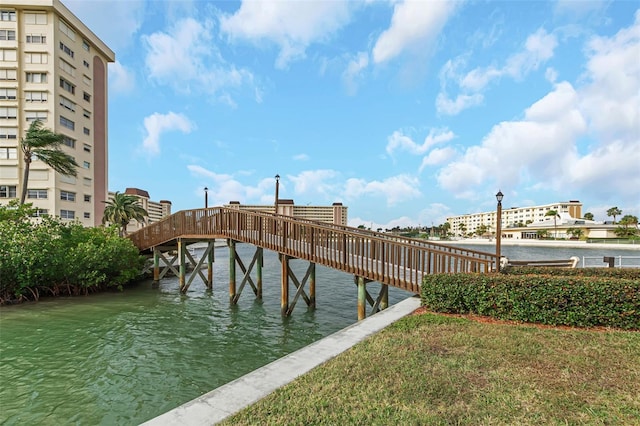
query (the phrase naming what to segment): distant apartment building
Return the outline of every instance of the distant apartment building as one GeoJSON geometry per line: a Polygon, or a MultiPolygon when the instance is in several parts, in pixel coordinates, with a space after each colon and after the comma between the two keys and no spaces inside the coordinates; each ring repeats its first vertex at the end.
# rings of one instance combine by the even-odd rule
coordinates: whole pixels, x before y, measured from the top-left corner
{"type": "MultiPolygon", "coordinates": [[[[546,215],[551,210],[558,212],[559,217],[556,217],[556,225],[562,221],[568,221],[582,218],[582,203],[573,199],[572,201],[562,202],[535,206],[502,208],[502,216],[501,225],[503,232],[507,232],[507,228],[538,227],[546,227],[550,224],[554,224],[553,218],[546,215]]],[[[497,211],[485,212],[461,215],[447,218],[447,221],[450,225],[450,232],[456,236],[461,236],[470,234],[474,234],[481,225],[485,226],[489,234],[495,234],[497,221],[497,211]]],[[[532,230],[530,237],[535,238],[537,232],[532,230]]]]}
{"type": "Polygon", "coordinates": [[[37,215],[55,215],[64,219],[77,220],[86,226],[98,226],[102,220],[108,180],[107,160],[108,156],[107,65],[115,60],[114,52],[108,47],[58,0],[1,0],[0,5],[0,203],[5,204],[11,199],[20,198],[24,165],[19,143],[32,121],[40,120],[45,128],[64,135],[63,150],[74,157],[79,166],[77,177],[61,176],[36,158],[31,164],[26,202],[32,203],[37,210],[37,215]]]}
{"type": "MultiPolygon", "coordinates": [[[[330,206],[295,205],[293,200],[289,199],[280,199],[278,202],[278,214],[304,219],[318,221],[347,226],[347,207],[337,202],[330,206]]],[[[234,208],[242,210],[254,210],[271,213],[275,213],[275,205],[251,205],[241,204],[237,201],[233,201],[223,206],[229,208],[234,208]]]]}
{"type": "MultiPolygon", "coordinates": [[[[130,195],[135,196],[138,200],[139,205],[147,211],[144,225],[134,220],[130,222],[127,228],[127,233],[135,232],[143,227],[161,220],[171,215],[171,209],[172,205],[171,201],[165,200],[155,201],[151,201],[149,193],[147,191],[136,188],[126,188],[124,193],[130,195]]],[[[109,191],[109,200],[114,196],[114,192],[109,191]]]]}

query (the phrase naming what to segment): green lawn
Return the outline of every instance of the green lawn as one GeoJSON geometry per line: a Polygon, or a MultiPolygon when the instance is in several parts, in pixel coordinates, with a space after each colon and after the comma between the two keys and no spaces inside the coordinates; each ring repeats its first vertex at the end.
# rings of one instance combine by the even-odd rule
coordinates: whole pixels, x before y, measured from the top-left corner
{"type": "Polygon", "coordinates": [[[297,425],[320,424],[333,425],[356,424],[394,425],[443,424],[487,425],[504,424],[535,425],[548,424],[640,425],[640,332],[543,329],[525,325],[490,324],[432,314],[422,314],[407,317],[265,398],[224,423],[230,425],[297,425]]]}

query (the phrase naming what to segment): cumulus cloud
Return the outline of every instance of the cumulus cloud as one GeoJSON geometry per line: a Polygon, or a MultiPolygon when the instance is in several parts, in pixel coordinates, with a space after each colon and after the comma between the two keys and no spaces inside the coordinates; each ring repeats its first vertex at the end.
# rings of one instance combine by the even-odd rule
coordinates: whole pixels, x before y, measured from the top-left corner
{"type": "MultiPolygon", "coordinates": [[[[197,196],[201,196],[201,187],[207,185],[210,205],[220,206],[228,203],[231,201],[238,201],[245,204],[259,203],[262,204],[269,204],[273,203],[274,186],[275,184],[273,178],[264,178],[258,181],[257,185],[245,185],[235,176],[231,174],[221,173],[217,173],[198,165],[188,165],[187,168],[193,176],[204,182],[198,190],[197,196]]],[[[237,174],[242,176],[245,173],[239,172],[237,174]]]]}
{"type": "Polygon", "coordinates": [[[174,131],[179,131],[183,133],[189,133],[196,127],[185,115],[171,112],[167,114],[156,113],[144,118],[144,125],[147,135],[143,141],[143,148],[149,153],[154,155],[160,153],[160,139],[163,133],[174,131]]]}
{"type": "Polygon", "coordinates": [[[392,135],[388,137],[388,142],[386,148],[386,152],[391,155],[397,150],[403,150],[415,155],[420,155],[425,153],[433,146],[437,144],[448,142],[454,138],[455,134],[451,131],[447,129],[431,129],[428,135],[421,144],[414,142],[410,137],[405,135],[400,131],[395,131],[392,135]]]}
{"type": "Polygon", "coordinates": [[[295,194],[303,194],[309,196],[321,196],[324,198],[336,197],[338,178],[341,174],[335,170],[325,169],[320,169],[318,170],[312,170],[304,171],[296,175],[288,175],[286,180],[293,182],[294,187],[293,189],[295,194]]]}
{"type": "Polygon", "coordinates": [[[346,181],[344,192],[345,198],[350,199],[355,199],[364,196],[381,196],[386,199],[386,203],[390,206],[406,201],[420,197],[419,182],[416,177],[407,175],[399,175],[390,177],[382,181],[375,180],[373,181],[367,181],[363,179],[355,178],[351,178],[346,181]]]}
{"type": "Polygon", "coordinates": [[[343,82],[347,90],[347,94],[353,95],[357,92],[358,86],[358,82],[361,77],[363,70],[365,70],[369,63],[369,57],[367,52],[360,52],[350,60],[342,76],[343,82]]]}
{"type": "Polygon", "coordinates": [[[237,12],[231,15],[222,15],[220,19],[221,31],[229,35],[230,39],[243,39],[258,44],[264,41],[275,44],[281,49],[275,64],[279,68],[286,68],[291,61],[304,57],[307,47],[313,43],[319,43],[328,40],[350,20],[352,4],[348,1],[281,2],[277,1],[243,1],[237,12]]]}
{"type": "Polygon", "coordinates": [[[116,60],[114,63],[109,64],[109,88],[115,92],[122,93],[130,93],[135,87],[135,77],[132,71],[116,60]]]}
{"type": "Polygon", "coordinates": [[[375,43],[372,54],[374,63],[381,63],[386,62],[408,51],[419,52],[424,52],[426,46],[430,46],[438,35],[457,6],[458,2],[439,1],[427,2],[416,0],[405,0],[395,3],[390,27],[382,33],[375,43]]]}
{"type": "Polygon", "coordinates": [[[214,42],[212,31],[213,24],[209,21],[201,22],[191,18],[187,18],[179,21],[166,32],[156,32],[142,38],[147,51],[145,63],[150,79],[160,84],[168,85],[178,92],[188,94],[194,91],[202,91],[212,94],[218,94],[218,99],[222,102],[231,105],[235,105],[227,90],[241,88],[245,86],[252,87],[254,82],[253,74],[245,69],[229,64],[223,59],[214,42]]]}
{"type": "Polygon", "coordinates": [[[508,57],[502,67],[489,66],[476,68],[466,73],[462,70],[466,67],[466,58],[462,56],[453,60],[449,60],[442,68],[440,72],[441,90],[436,99],[436,106],[439,113],[449,115],[455,115],[468,108],[481,104],[483,100],[483,92],[490,83],[504,77],[520,80],[530,73],[538,69],[551,58],[558,45],[556,35],[547,33],[545,29],[538,29],[535,33],[530,35],[525,42],[522,50],[508,57]],[[448,95],[448,86],[453,86],[461,92],[453,99],[448,95]]]}

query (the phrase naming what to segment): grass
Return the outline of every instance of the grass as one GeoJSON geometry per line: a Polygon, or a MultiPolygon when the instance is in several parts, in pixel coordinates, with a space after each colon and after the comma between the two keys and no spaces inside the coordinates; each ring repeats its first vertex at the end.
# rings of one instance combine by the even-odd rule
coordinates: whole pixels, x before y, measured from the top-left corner
{"type": "Polygon", "coordinates": [[[610,425],[640,425],[640,333],[619,331],[565,330],[521,325],[490,324],[464,319],[426,313],[405,318],[225,421],[226,425],[310,425],[372,424],[377,425],[486,425],[509,424],[530,425],[551,424],[610,425]]]}

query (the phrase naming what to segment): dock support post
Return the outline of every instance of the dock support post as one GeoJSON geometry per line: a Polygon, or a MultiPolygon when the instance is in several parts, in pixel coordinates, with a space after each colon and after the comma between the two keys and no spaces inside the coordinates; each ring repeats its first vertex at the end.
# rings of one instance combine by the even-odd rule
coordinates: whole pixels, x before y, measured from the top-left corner
{"type": "Polygon", "coordinates": [[[309,306],[312,310],[316,308],[316,264],[311,262],[310,267],[310,274],[309,293],[309,297],[310,301],[309,306]]]}
{"type": "Polygon", "coordinates": [[[207,267],[207,283],[206,283],[208,290],[212,290],[213,284],[213,267],[214,259],[215,239],[208,243],[207,267]]]}
{"type": "Polygon", "coordinates": [[[366,305],[367,301],[366,296],[367,296],[366,287],[366,282],[364,277],[361,276],[357,277],[358,297],[357,309],[358,311],[358,321],[362,320],[366,318],[366,305]]]}
{"type": "Polygon", "coordinates": [[[154,247],[153,252],[153,279],[152,288],[156,288],[159,286],[160,274],[160,251],[158,248],[154,247]]]}
{"type": "Polygon", "coordinates": [[[289,257],[284,254],[280,254],[281,264],[281,312],[282,316],[286,316],[288,312],[289,308],[289,257]]]}
{"type": "Polygon", "coordinates": [[[182,239],[178,239],[178,245],[179,267],[179,283],[180,291],[184,293],[186,291],[185,287],[186,265],[186,260],[185,256],[186,246],[182,239]]]}
{"type": "Polygon", "coordinates": [[[259,253],[257,255],[257,264],[256,275],[257,285],[256,283],[257,289],[257,298],[261,300],[262,299],[263,285],[262,271],[263,263],[263,248],[258,248],[259,253]]]}
{"type": "Polygon", "coordinates": [[[230,300],[232,304],[236,297],[236,242],[233,240],[228,240],[229,252],[229,294],[230,300]]]}
{"type": "Polygon", "coordinates": [[[379,310],[383,310],[388,308],[388,285],[384,284],[383,283],[380,292],[380,297],[379,310]]]}

